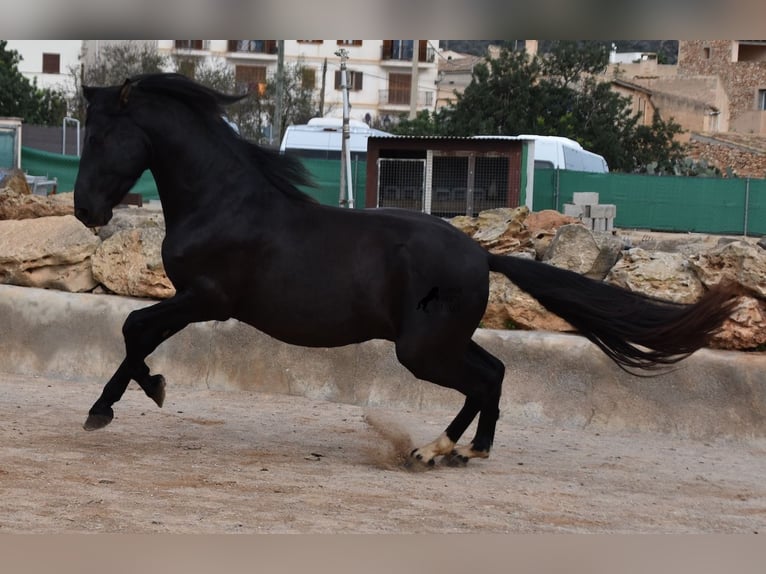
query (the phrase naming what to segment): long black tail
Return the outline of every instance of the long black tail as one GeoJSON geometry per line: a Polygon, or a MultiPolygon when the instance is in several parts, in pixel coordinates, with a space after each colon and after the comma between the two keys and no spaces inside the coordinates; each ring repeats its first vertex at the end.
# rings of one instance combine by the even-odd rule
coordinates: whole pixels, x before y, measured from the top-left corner
{"type": "Polygon", "coordinates": [[[520,288],[535,298],[548,310],[569,322],[578,332],[593,342],[621,367],[650,369],[678,362],[707,344],[737,304],[736,291],[728,286],[710,290],[696,303],[687,305],[672,303],[640,294],[537,261],[511,256],[491,255],[490,269],[504,274],[520,288]]]}

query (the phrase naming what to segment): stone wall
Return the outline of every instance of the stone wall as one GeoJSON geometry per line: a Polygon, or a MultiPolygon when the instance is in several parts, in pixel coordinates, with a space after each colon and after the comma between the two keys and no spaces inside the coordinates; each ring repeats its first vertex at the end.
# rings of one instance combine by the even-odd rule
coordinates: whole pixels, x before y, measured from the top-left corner
{"type": "Polygon", "coordinates": [[[758,89],[762,89],[766,84],[766,61],[733,61],[733,40],[692,40],[679,42],[678,74],[682,76],[719,76],[729,100],[730,121],[734,121],[743,114],[755,110],[758,89]],[[706,55],[706,47],[709,51],[709,59],[706,55]]]}
{"type": "Polygon", "coordinates": [[[727,176],[727,168],[731,168],[733,175],[740,177],[766,178],[766,139],[754,136],[738,136],[734,134],[712,134],[708,135],[692,134],[690,140],[687,144],[685,150],[687,156],[696,160],[705,160],[708,165],[718,168],[724,176],[727,176]]]}
{"type": "MultiPolygon", "coordinates": [[[[513,209],[504,208],[482,212],[477,218],[455,217],[450,222],[490,252],[534,259],[644,294],[689,304],[720,282],[733,282],[742,289],[741,303],[714,342],[716,348],[753,350],[766,346],[766,292],[762,278],[766,276],[766,249],[750,240],[676,234],[657,242],[653,236],[635,237],[617,230],[599,233],[585,227],[580,219],[551,211],[532,213],[525,207],[513,209]]],[[[162,212],[130,207],[116,209],[112,221],[94,234],[73,217],[71,199],[67,204],[69,213],[0,220],[0,283],[77,292],[98,292],[161,300],[173,295],[175,290],[165,274],[160,253],[165,233],[162,212]]],[[[501,274],[491,273],[489,301],[482,325],[486,328],[569,331],[571,326],[542,307],[501,274]]],[[[22,201],[15,192],[0,188],[0,207],[10,198],[24,207],[23,199],[62,201],[22,194],[22,201]]]]}

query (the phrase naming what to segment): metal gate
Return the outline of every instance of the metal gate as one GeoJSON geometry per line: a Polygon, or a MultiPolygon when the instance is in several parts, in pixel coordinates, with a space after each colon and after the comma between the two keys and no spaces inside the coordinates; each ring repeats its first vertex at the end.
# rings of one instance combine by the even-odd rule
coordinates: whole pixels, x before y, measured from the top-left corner
{"type": "Polygon", "coordinates": [[[426,179],[426,159],[406,159],[378,158],[378,179],[377,186],[378,196],[377,207],[395,207],[419,211],[423,211],[426,179]]]}
{"type": "Polygon", "coordinates": [[[507,156],[495,154],[453,153],[441,153],[428,149],[426,159],[378,158],[377,203],[378,207],[396,207],[421,211],[442,217],[452,217],[458,215],[475,215],[482,210],[508,206],[509,162],[507,156]]]}

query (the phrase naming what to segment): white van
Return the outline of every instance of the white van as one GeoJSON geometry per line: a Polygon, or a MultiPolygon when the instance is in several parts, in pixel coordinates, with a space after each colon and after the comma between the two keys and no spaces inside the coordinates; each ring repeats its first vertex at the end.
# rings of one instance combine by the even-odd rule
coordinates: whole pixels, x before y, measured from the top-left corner
{"type": "MultiPolygon", "coordinates": [[[[288,126],[282,139],[279,152],[306,158],[329,159],[340,159],[342,139],[342,118],[311,118],[307,124],[288,126]]],[[[367,139],[372,136],[391,136],[386,132],[371,128],[365,122],[349,119],[349,126],[350,136],[348,142],[351,159],[365,160],[367,152],[367,139]]]]}
{"type": "Polygon", "coordinates": [[[575,171],[597,173],[608,173],[609,169],[605,157],[586,150],[577,142],[569,138],[557,136],[546,136],[522,134],[517,136],[476,136],[474,137],[487,139],[496,138],[514,139],[532,141],[534,149],[533,154],[535,168],[561,169],[575,171]]]}

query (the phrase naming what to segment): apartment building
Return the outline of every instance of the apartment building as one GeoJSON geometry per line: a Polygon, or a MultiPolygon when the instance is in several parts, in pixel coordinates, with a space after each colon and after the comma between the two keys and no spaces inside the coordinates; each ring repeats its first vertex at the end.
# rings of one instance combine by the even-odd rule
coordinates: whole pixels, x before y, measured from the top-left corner
{"type": "Polygon", "coordinates": [[[642,112],[646,120],[656,108],[664,119],[672,118],[685,129],[684,139],[688,139],[693,132],[713,133],[730,132],[766,137],[766,40],[692,40],[679,42],[678,64],[674,65],[658,65],[656,59],[644,58],[632,63],[613,63],[606,74],[613,79],[613,87],[620,93],[632,97],[634,111],[642,112]]]}
{"type": "MultiPolygon", "coordinates": [[[[340,76],[341,57],[336,53],[341,49],[346,50],[350,88],[349,92],[350,118],[378,125],[385,129],[401,115],[410,113],[413,74],[416,88],[415,111],[435,109],[438,73],[435,55],[439,40],[283,40],[283,57],[285,65],[300,63],[303,68],[302,81],[317,91],[317,101],[323,101],[323,116],[342,118],[343,104],[340,76]]],[[[158,51],[169,56],[204,59],[213,65],[222,63],[233,68],[236,78],[253,89],[261,89],[277,71],[279,42],[275,40],[157,40],[158,51]]]]}
{"type": "Polygon", "coordinates": [[[83,40],[7,40],[6,49],[18,52],[21,58],[18,68],[21,73],[32,82],[36,80],[38,87],[59,90],[71,95],[75,90],[74,72],[78,71],[80,64],[80,55],[83,44],[83,40]]]}

